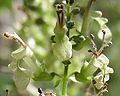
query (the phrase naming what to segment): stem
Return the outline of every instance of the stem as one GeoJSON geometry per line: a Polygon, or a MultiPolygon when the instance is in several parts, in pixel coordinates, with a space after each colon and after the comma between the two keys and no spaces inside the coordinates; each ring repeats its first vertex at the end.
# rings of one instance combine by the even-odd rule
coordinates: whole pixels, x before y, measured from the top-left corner
{"type": "Polygon", "coordinates": [[[70,0],[69,0],[67,6],[67,21],[70,21],[71,13],[70,14],[71,11],[70,0]]]}
{"type": "MultiPolygon", "coordinates": [[[[68,0],[67,9],[67,22],[69,22],[71,17],[71,11],[70,0],[68,0]]],[[[69,38],[70,30],[70,29],[68,28],[67,35],[69,38]]]]}
{"type": "Polygon", "coordinates": [[[67,87],[68,75],[67,77],[68,73],[68,64],[64,64],[64,74],[62,87],[62,96],[67,96],[67,87]]]}
{"type": "Polygon", "coordinates": [[[81,32],[84,36],[88,34],[87,33],[90,21],[89,23],[90,19],[89,21],[89,14],[90,8],[92,4],[92,2],[95,0],[89,0],[89,1],[86,8],[85,7],[85,11],[83,17],[83,21],[82,25],[81,32]]]}

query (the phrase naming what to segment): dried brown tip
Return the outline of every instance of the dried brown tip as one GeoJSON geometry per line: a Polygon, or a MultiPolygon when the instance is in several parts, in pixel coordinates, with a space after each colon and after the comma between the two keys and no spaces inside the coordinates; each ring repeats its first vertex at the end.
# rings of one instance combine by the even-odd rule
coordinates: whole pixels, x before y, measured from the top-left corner
{"type": "Polygon", "coordinates": [[[8,39],[13,40],[19,44],[20,45],[24,47],[25,49],[27,46],[21,38],[15,33],[4,32],[3,35],[5,37],[8,39]]]}
{"type": "Polygon", "coordinates": [[[10,36],[11,35],[7,32],[4,32],[3,35],[4,37],[9,38],[10,36]]]}
{"type": "Polygon", "coordinates": [[[57,12],[56,10],[58,18],[58,22],[61,28],[62,26],[63,28],[64,23],[63,25],[64,21],[64,14],[63,5],[61,4],[57,4],[56,6],[57,12]]]}

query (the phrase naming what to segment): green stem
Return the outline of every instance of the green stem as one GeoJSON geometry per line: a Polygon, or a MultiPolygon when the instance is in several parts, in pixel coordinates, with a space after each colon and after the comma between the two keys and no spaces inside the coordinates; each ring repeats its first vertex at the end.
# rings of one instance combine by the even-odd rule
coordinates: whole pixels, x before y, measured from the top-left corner
{"type": "Polygon", "coordinates": [[[89,23],[90,19],[89,21],[89,14],[90,8],[92,4],[92,2],[95,0],[89,0],[89,1],[86,8],[85,7],[85,11],[83,17],[83,21],[81,31],[81,32],[85,37],[87,34],[89,25],[90,21],[89,23]]]}
{"type": "MultiPolygon", "coordinates": [[[[69,22],[71,17],[71,11],[70,0],[69,0],[67,6],[67,22],[69,22]]],[[[70,29],[68,27],[67,35],[69,38],[70,29]]]]}
{"type": "Polygon", "coordinates": [[[67,77],[68,73],[68,67],[69,65],[64,64],[64,74],[62,87],[62,96],[67,96],[67,88],[68,76],[67,77]]]}
{"type": "Polygon", "coordinates": [[[71,13],[71,7],[69,2],[71,1],[68,1],[67,8],[67,21],[70,21],[71,15],[70,11],[71,13]]]}

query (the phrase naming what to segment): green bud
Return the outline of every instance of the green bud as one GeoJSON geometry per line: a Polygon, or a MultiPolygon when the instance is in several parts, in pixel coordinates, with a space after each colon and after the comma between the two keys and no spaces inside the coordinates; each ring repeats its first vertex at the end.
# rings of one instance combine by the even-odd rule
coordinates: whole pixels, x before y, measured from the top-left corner
{"type": "Polygon", "coordinates": [[[74,46],[72,46],[74,50],[79,50],[84,46],[85,40],[86,40],[84,36],[78,35],[79,36],[74,36],[70,39],[74,39],[72,40],[76,43],[74,44],[72,45],[74,46]]]}
{"type": "Polygon", "coordinates": [[[67,23],[67,27],[68,29],[72,29],[74,26],[74,22],[72,21],[68,21],[67,23]]]}
{"type": "Polygon", "coordinates": [[[80,13],[80,9],[81,8],[77,7],[75,8],[70,12],[75,15],[76,15],[80,13]]]}

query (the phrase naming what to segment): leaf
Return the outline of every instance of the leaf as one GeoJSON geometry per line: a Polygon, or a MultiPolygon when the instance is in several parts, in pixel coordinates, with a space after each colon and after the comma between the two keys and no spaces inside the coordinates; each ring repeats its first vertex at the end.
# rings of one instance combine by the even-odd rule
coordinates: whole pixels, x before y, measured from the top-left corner
{"type": "Polygon", "coordinates": [[[97,69],[94,65],[96,61],[96,57],[95,56],[91,57],[90,61],[88,62],[90,63],[87,62],[86,61],[81,69],[80,73],[76,72],[78,73],[75,73],[75,76],[76,80],[80,81],[81,82],[87,83],[91,81],[94,73],[98,68],[97,69]]]}
{"type": "Polygon", "coordinates": [[[33,78],[33,80],[38,81],[50,81],[54,78],[55,74],[54,73],[50,73],[44,72],[39,71],[39,72],[34,73],[33,78]]]}
{"type": "Polygon", "coordinates": [[[82,35],[77,35],[79,36],[75,36],[71,37],[71,41],[72,40],[76,43],[72,45],[72,48],[77,51],[79,50],[84,46],[86,38],[82,35]]]}
{"type": "Polygon", "coordinates": [[[24,71],[26,70],[24,69],[25,70],[21,70],[19,67],[15,72],[14,76],[14,80],[17,87],[21,89],[25,89],[29,83],[30,81],[30,77],[26,75],[24,71]]]}
{"type": "Polygon", "coordinates": [[[61,81],[62,80],[57,80],[54,85],[54,88],[58,87],[61,81]]]}

